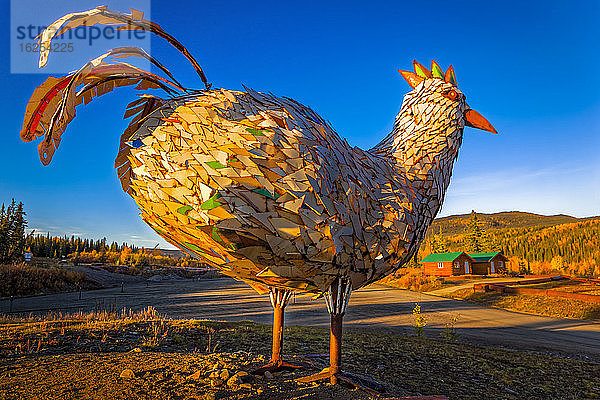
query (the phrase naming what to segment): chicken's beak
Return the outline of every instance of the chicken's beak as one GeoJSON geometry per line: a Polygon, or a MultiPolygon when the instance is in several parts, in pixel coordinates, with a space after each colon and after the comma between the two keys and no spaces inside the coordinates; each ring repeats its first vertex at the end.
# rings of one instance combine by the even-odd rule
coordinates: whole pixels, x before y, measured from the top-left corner
{"type": "Polygon", "coordinates": [[[468,108],[465,113],[465,121],[466,119],[465,125],[471,127],[481,129],[496,134],[498,133],[492,125],[480,114],[474,110],[468,108]]]}

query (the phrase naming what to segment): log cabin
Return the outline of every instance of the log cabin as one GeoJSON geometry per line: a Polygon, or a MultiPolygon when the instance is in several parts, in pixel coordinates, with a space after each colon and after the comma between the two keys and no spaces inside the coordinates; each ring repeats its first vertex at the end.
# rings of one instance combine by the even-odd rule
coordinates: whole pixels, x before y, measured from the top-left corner
{"type": "Polygon", "coordinates": [[[422,260],[420,261],[423,265],[424,272],[426,275],[447,276],[471,274],[472,265],[475,260],[466,253],[464,252],[453,252],[451,253],[436,253],[430,254],[422,260]]]}
{"type": "Polygon", "coordinates": [[[473,270],[473,274],[483,275],[503,273],[507,273],[507,266],[508,258],[504,256],[501,250],[497,252],[479,253],[469,253],[469,256],[474,259],[472,270],[473,270]]]}
{"type": "Polygon", "coordinates": [[[479,275],[487,275],[497,273],[506,273],[508,260],[501,251],[496,252],[482,253],[449,252],[451,253],[434,253],[430,254],[421,261],[425,275],[446,276],[453,276],[470,274],[479,275]]]}

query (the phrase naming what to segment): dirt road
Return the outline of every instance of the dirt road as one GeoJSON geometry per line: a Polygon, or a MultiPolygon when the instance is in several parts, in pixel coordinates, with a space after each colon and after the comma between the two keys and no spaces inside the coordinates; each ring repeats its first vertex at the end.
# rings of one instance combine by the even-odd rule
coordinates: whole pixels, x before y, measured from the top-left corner
{"type": "MultiPolygon", "coordinates": [[[[361,328],[402,333],[412,333],[412,310],[416,302],[420,303],[428,321],[425,331],[427,336],[438,337],[452,316],[458,314],[459,318],[456,326],[461,340],[476,344],[493,345],[516,349],[563,353],[600,360],[600,323],[540,317],[485,307],[472,303],[443,298],[425,294],[373,285],[353,293],[344,322],[346,328],[361,328]]],[[[267,296],[261,296],[245,285],[227,278],[210,280],[190,280],[125,284],[121,293],[121,287],[84,292],[80,301],[78,293],[71,293],[15,299],[12,305],[12,312],[43,312],[48,309],[65,312],[103,308],[140,308],[153,305],[159,312],[174,318],[188,318],[238,321],[250,320],[262,323],[271,323],[272,310],[267,296]]],[[[313,300],[305,297],[299,298],[286,309],[286,324],[295,325],[328,326],[329,319],[323,299],[313,300]]],[[[10,300],[1,300],[0,313],[9,312],[10,300]]]]}

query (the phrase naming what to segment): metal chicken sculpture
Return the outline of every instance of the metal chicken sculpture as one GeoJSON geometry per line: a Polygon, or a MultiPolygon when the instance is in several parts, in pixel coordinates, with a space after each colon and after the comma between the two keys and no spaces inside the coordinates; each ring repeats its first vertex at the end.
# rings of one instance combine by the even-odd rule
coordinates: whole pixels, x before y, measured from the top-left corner
{"type": "MultiPolygon", "coordinates": [[[[53,37],[81,25],[116,24],[122,29],[145,29],[165,38],[189,59],[207,88],[194,91],[181,86],[163,65],[138,48],[117,48],[90,62],[76,72],[60,78],[49,78],[34,93],[27,107],[21,138],[26,142],[45,136],[39,147],[41,162],[48,164],[60,142],[62,133],[75,115],[75,106],[111,91],[115,87],[135,84],[137,89],[161,88],[169,95],[167,99],[145,94],[128,106],[125,117],[134,117],[122,137],[115,165],[124,190],[136,201],[145,222],[170,243],[218,268],[220,272],[247,283],[261,293],[269,292],[274,311],[272,359],[263,370],[291,367],[281,357],[283,312],[292,290],[324,295],[331,318],[330,368],[300,381],[328,378],[334,383],[340,375],[342,320],[351,292],[375,281],[403,265],[416,253],[427,229],[441,207],[466,126],[496,132],[480,114],[470,109],[457,85],[452,66],[444,73],[434,61],[430,71],[415,61],[414,72],[399,71],[413,89],[405,97],[392,131],[381,143],[366,151],[349,145],[314,111],[291,99],[258,92],[247,88],[245,92],[211,88],[197,62],[181,44],[137,11],[125,14],[99,7],[89,11],[67,15],[48,27],[38,39],[47,50],[53,37]],[[114,59],[133,56],[146,58],[167,75],[163,78],[114,59]]],[[[41,51],[40,67],[46,64],[48,53],[41,51]]]]}

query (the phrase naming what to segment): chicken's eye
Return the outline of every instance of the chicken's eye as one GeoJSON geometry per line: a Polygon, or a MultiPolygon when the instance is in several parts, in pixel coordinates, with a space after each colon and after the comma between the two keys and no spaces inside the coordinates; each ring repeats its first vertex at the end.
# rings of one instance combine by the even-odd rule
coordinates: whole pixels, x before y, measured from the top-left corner
{"type": "Polygon", "coordinates": [[[449,90],[445,92],[444,91],[443,96],[449,99],[454,101],[460,98],[460,95],[454,90],[449,90]]]}

